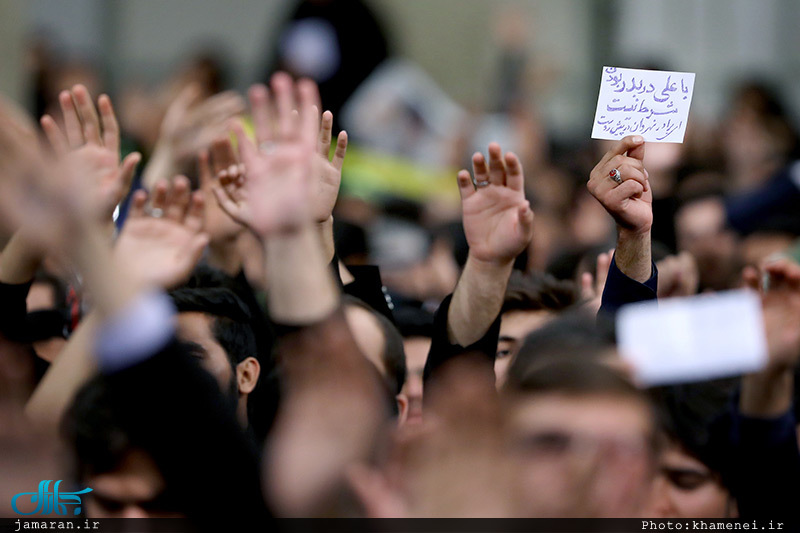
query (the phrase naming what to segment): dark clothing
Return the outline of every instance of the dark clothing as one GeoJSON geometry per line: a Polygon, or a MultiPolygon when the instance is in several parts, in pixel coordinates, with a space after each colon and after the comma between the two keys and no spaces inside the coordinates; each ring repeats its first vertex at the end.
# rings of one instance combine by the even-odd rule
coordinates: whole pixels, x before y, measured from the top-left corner
{"type": "Polygon", "coordinates": [[[723,475],[724,481],[736,499],[740,517],[745,519],[800,518],[800,457],[796,429],[796,421],[792,408],[778,418],[752,418],[739,413],[738,397],[733,400],[728,412],[715,423],[714,438],[726,460],[723,475]]]}
{"type": "Polygon", "coordinates": [[[501,318],[499,314],[482,338],[469,346],[464,347],[450,342],[447,327],[449,309],[452,299],[452,294],[445,298],[435,314],[434,319],[432,342],[424,368],[423,378],[426,384],[435,376],[437,370],[449,361],[457,357],[469,354],[477,358],[486,365],[487,372],[494,374],[494,364],[499,336],[501,318]]]}
{"type": "Polygon", "coordinates": [[[657,299],[658,273],[655,263],[652,264],[652,273],[650,278],[642,284],[625,275],[616,265],[615,255],[612,259],[602,296],[602,302],[598,316],[613,316],[622,306],[632,303],[657,299]]]}
{"type": "Polygon", "coordinates": [[[756,190],[731,197],[725,200],[725,207],[728,224],[740,234],[748,234],[758,229],[761,224],[767,219],[777,217],[783,217],[796,220],[798,211],[800,207],[800,189],[793,178],[794,174],[800,173],[800,162],[796,162],[777,173],[766,183],[756,190]]]}

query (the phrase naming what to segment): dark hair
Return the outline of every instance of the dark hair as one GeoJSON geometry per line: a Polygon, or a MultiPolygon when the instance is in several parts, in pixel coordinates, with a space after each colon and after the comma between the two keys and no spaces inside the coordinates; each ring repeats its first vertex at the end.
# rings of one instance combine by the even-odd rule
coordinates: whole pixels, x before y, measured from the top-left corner
{"type": "Polygon", "coordinates": [[[377,321],[382,333],[384,341],[384,347],[382,359],[387,371],[386,379],[388,387],[395,394],[399,394],[405,382],[407,372],[403,339],[397,327],[386,317],[358,298],[348,295],[343,295],[343,304],[361,308],[369,312],[377,321]]]}
{"type": "Polygon", "coordinates": [[[109,384],[102,375],[97,375],[80,388],[64,418],[61,429],[66,441],[72,445],[74,476],[79,482],[91,476],[111,472],[119,467],[131,449],[137,447],[126,430],[121,426],[110,399],[109,384]]]}
{"type": "Polygon", "coordinates": [[[544,362],[555,359],[563,359],[581,362],[595,360],[606,355],[615,346],[613,330],[609,324],[599,323],[592,317],[583,312],[576,310],[561,315],[530,334],[523,341],[508,371],[508,379],[511,384],[524,383],[528,375],[537,370],[544,362]]]}
{"type": "Polygon", "coordinates": [[[538,366],[522,376],[512,379],[511,372],[503,390],[505,394],[512,396],[516,394],[529,395],[552,393],[579,396],[604,395],[629,399],[640,402],[651,411],[652,432],[649,436],[649,442],[653,452],[657,452],[660,445],[657,436],[656,411],[650,398],[646,392],[637,388],[633,383],[618,370],[600,362],[574,359],[560,359],[547,362],[538,366]]]}
{"type": "Polygon", "coordinates": [[[248,357],[256,357],[258,352],[255,337],[251,323],[251,315],[247,308],[237,295],[229,289],[218,287],[208,288],[182,288],[171,291],[170,296],[177,308],[179,313],[190,312],[198,312],[212,317],[211,331],[216,340],[225,351],[232,368],[248,357]]]}
{"type": "Polygon", "coordinates": [[[540,272],[535,272],[525,275],[515,270],[511,275],[507,288],[501,313],[516,310],[530,311],[543,310],[561,311],[577,303],[579,296],[578,288],[574,282],[566,280],[558,280],[551,274],[540,272]]]}

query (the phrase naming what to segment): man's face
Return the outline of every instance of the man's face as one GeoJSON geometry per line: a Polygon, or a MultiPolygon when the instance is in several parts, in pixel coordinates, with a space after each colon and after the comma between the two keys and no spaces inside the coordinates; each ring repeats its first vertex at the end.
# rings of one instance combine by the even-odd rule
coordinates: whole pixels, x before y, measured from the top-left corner
{"type": "Polygon", "coordinates": [[[184,312],[178,314],[177,335],[181,341],[195,344],[199,347],[197,353],[200,357],[201,366],[213,376],[218,382],[222,391],[226,392],[231,389],[231,383],[235,383],[235,375],[225,351],[215,338],[212,332],[212,317],[199,312],[184,312]]]}
{"type": "Polygon", "coordinates": [[[687,453],[678,444],[672,444],[659,458],[659,470],[653,483],[653,499],[645,516],[657,518],[726,518],[735,517],[737,513],[735,503],[717,475],[701,462],[687,453]]]}
{"type": "Polygon", "coordinates": [[[512,400],[510,412],[511,450],[521,469],[521,491],[530,506],[528,515],[540,517],[636,517],[641,515],[652,477],[654,467],[649,438],[653,427],[648,406],[642,401],[622,396],[602,395],[567,395],[554,392],[520,396],[512,400]]]}
{"type": "Polygon", "coordinates": [[[175,512],[175,504],[169,500],[164,480],[156,465],[150,457],[142,451],[134,449],[128,453],[120,466],[112,472],[87,477],[84,485],[93,489],[84,498],[87,516],[94,518],[136,518],[179,517],[180,513],[175,512]]]}
{"type": "Polygon", "coordinates": [[[502,386],[505,382],[508,370],[523,340],[528,334],[544,325],[552,318],[553,314],[546,310],[531,311],[515,310],[506,312],[502,316],[496,357],[494,369],[498,388],[502,386]]]}

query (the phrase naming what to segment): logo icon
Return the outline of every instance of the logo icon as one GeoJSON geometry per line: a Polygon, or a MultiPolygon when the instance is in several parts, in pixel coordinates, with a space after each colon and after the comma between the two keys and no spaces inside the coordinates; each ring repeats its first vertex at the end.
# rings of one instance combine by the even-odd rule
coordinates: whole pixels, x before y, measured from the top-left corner
{"type": "Polygon", "coordinates": [[[42,514],[46,515],[54,512],[58,515],[67,515],[67,506],[76,506],[73,510],[73,517],[81,513],[81,495],[92,491],[94,489],[88,488],[75,492],[60,492],[59,490],[62,480],[56,481],[51,492],[50,485],[53,480],[44,480],[39,483],[38,492],[16,494],[12,499],[11,504],[13,510],[20,515],[27,516],[37,514],[42,514]],[[36,508],[30,512],[24,512],[19,510],[17,503],[19,498],[23,498],[23,502],[29,497],[31,504],[35,504],[36,508]]]}

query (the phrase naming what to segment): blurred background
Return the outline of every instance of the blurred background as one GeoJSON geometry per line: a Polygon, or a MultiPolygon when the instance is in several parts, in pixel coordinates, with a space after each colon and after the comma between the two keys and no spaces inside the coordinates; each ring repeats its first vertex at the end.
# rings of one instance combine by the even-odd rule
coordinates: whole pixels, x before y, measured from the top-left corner
{"type": "Polygon", "coordinates": [[[202,88],[202,99],[229,89],[242,92],[252,83],[265,82],[277,68],[318,82],[325,107],[334,111],[335,127],[347,129],[351,142],[345,162],[342,191],[335,215],[338,252],[348,264],[378,263],[391,290],[419,302],[436,301],[451,291],[467,253],[459,222],[455,170],[469,164],[471,154],[493,141],[519,154],[525,167],[527,192],[537,216],[534,242],[518,266],[524,270],[546,270],[562,279],[580,279],[581,271],[592,270],[597,253],[614,245],[614,223],[584,189],[587,176],[607,145],[589,138],[603,65],[696,72],[697,76],[686,142],[648,146],[646,162],[654,192],[656,259],[687,251],[699,265],[699,290],[722,289],[737,283],[741,267],[787,248],[800,233],[797,187],[786,189],[791,180],[800,185],[800,169],[789,166],[798,157],[797,112],[800,107],[800,4],[794,0],[511,0],[0,0],[0,89],[38,116],[53,109],[58,91],[81,81],[94,93],[107,92],[113,97],[129,150],[141,150],[146,162],[163,131],[162,118],[181,89],[194,82],[202,88]]]}

